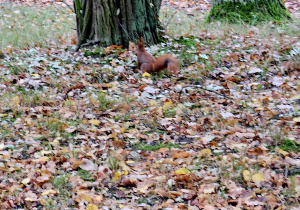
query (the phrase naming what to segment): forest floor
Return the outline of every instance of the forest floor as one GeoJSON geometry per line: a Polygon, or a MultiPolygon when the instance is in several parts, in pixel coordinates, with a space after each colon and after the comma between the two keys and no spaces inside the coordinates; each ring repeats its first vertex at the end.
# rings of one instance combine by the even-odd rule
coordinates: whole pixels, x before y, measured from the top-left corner
{"type": "Polygon", "coordinates": [[[162,24],[166,29],[166,42],[146,49],[155,56],[172,52],[180,62],[180,74],[174,77],[166,71],[151,75],[141,73],[136,67],[136,57],[134,53],[118,46],[112,46],[105,48],[95,47],[74,52],[76,45],[75,15],[60,1],[1,1],[0,8],[0,199],[0,209],[191,209],[257,209],[299,209],[300,185],[300,82],[300,40],[299,1],[283,1],[295,19],[287,23],[272,22],[251,26],[242,24],[214,23],[206,24],[204,20],[211,6],[208,0],[196,1],[164,0],[160,16],[162,24]]]}

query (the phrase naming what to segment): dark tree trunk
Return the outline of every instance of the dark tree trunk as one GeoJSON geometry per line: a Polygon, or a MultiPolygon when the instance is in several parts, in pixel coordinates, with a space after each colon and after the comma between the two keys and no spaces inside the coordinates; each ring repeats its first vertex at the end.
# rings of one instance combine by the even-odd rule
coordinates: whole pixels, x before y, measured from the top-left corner
{"type": "Polygon", "coordinates": [[[128,46],[129,41],[135,41],[142,36],[146,42],[154,44],[158,42],[157,27],[159,23],[158,18],[161,0],[74,0],[74,6],[77,18],[78,47],[84,45],[99,44],[100,46],[119,45],[128,46]]]}
{"type": "Polygon", "coordinates": [[[213,6],[209,14],[208,19],[209,22],[217,20],[231,22],[231,23],[238,22],[244,22],[248,23],[253,24],[264,21],[284,21],[291,18],[289,13],[283,4],[282,0],[226,0],[212,0],[212,4],[213,6]]]}

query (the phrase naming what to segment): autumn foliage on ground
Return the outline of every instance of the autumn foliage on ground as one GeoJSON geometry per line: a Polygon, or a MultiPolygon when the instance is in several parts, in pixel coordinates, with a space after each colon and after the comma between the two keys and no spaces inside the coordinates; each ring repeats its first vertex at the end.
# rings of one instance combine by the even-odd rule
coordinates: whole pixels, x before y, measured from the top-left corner
{"type": "MultiPolygon", "coordinates": [[[[143,73],[136,68],[136,55],[131,51],[118,46],[84,48],[75,53],[76,37],[58,36],[58,45],[49,38],[42,44],[18,47],[0,40],[0,209],[182,209],[295,209],[299,208],[300,182],[300,121],[299,117],[300,85],[300,43],[299,34],[293,33],[298,27],[288,27],[287,23],[264,23],[273,30],[269,33],[263,33],[262,26],[245,26],[245,32],[232,32],[233,26],[216,23],[218,30],[213,33],[206,28],[197,28],[194,21],[181,36],[165,33],[165,43],[147,48],[152,55],[173,54],[180,62],[180,74],[175,77],[165,71],[154,74],[143,73]],[[197,36],[192,36],[197,29],[197,36]]],[[[185,25],[186,20],[177,16],[182,13],[189,17],[204,16],[211,6],[210,1],[165,0],[162,7],[161,19],[168,32],[172,33],[172,27],[185,25]]],[[[4,20],[30,17],[20,7],[26,5],[34,6],[33,1],[12,1],[11,14],[0,13],[0,24],[3,34],[6,29],[17,30],[18,22],[4,20]]],[[[52,8],[57,18],[47,23],[50,31],[51,25],[70,17],[70,21],[74,21],[74,16],[62,2],[40,1],[36,10],[40,12],[46,8],[52,8]],[[57,7],[63,7],[66,12],[63,17],[57,7]]],[[[286,6],[297,20],[300,4],[296,1],[285,1],[286,6]]],[[[38,15],[29,19],[31,24],[37,27],[43,23],[37,21],[38,15]]],[[[0,8],[7,9],[7,4],[2,4],[0,8]]]]}

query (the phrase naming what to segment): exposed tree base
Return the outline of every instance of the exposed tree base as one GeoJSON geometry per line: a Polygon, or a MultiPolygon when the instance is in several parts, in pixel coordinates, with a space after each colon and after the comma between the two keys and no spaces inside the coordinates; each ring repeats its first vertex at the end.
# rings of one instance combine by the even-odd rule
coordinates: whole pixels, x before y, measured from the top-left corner
{"type": "Polygon", "coordinates": [[[159,26],[158,16],[161,0],[148,1],[148,0],[91,0],[74,0],[74,6],[76,14],[78,42],[77,50],[81,47],[96,44],[100,46],[121,45],[124,47],[128,47],[129,41],[135,42],[138,38],[143,37],[146,43],[154,44],[158,43],[157,27],[159,26]]]}
{"type": "Polygon", "coordinates": [[[285,21],[291,18],[290,14],[285,7],[281,1],[261,0],[259,1],[253,1],[246,3],[237,2],[229,1],[218,4],[213,6],[207,18],[207,22],[218,21],[223,21],[231,23],[245,22],[245,23],[254,25],[260,22],[273,21],[278,22],[285,21]]]}

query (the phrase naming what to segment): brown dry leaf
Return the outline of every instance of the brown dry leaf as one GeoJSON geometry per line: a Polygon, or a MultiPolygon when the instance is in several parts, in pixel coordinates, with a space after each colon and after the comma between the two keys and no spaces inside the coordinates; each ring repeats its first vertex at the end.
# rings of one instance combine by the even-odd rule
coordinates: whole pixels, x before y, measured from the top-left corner
{"type": "Polygon", "coordinates": [[[91,160],[84,158],[82,159],[83,163],[79,165],[80,168],[87,171],[91,171],[96,170],[96,168],[94,164],[91,160]]]}
{"type": "Polygon", "coordinates": [[[265,197],[268,204],[271,208],[272,210],[276,205],[277,207],[278,203],[276,197],[272,194],[270,194],[266,196],[265,197]]]}
{"type": "Polygon", "coordinates": [[[142,182],[137,182],[137,191],[141,193],[148,193],[148,188],[153,186],[154,184],[155,186],[155,181],[152,179],[147,179],[142,182]]]}
{"type": "Polygon", "coordinates": [[[126,144],[126,142],[115,139],[112,143],[113,147],[116,148],[124,148],[126,144]]]}
{"type": "Polygon", "coordinates": [[[184,151],[174,151],[172,158],[174,159],[185,158],[189,157],[189,153],[188,153],[184,151]]]}

